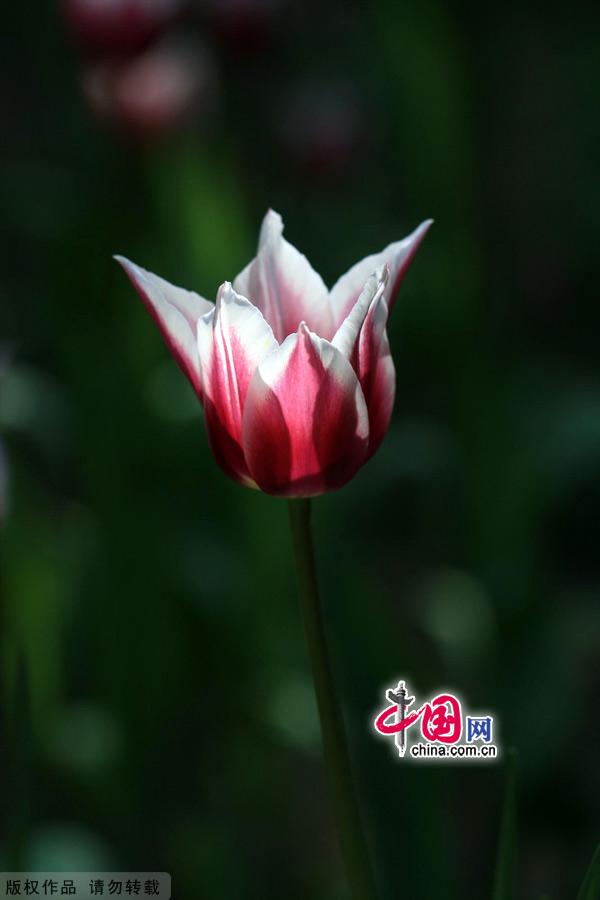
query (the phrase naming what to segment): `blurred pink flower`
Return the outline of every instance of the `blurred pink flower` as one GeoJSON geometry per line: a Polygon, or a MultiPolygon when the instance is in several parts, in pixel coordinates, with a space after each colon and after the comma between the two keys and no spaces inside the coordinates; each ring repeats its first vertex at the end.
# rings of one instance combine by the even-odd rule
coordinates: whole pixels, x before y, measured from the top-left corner
{"type": "Polygon", "coordinates": [[[101,118],[114,123],[130,135],[140,138],[153,138],[175,130],[187,122],[202,103],[212,104],[211,90],[213,80],[212,63],[204,49],[191,42],[168,40],[128,60],[95,61],[84,69],[82,80],[83,93],[92,111],[101,118]]]}
{"type": "Polygon", "coordinates": [[[82,48],[92,53],[128,53],[143,49],[171,23],[181,8],[181,0],[62,0],[65,16],[75,39],[82,48]]]}
{"type": "Polygon", "coordinates": [[[403,277],[431,222],[426,220],[410,236],[357,263],[329,290],[304,256],[283,238],[282,218],[271,209],[263,221],[256,258],[232,282],[221,285],[215,305],[196,294],[174,286],[121,257],[117,257],[162,332],[169,347],[203,403],[209,440],[218,464],[235,480],[277,496],[315,496],[338,488],[348,481],[377,449],[388,428],[394,399],[395,373],[386,331],[387,316],[403,277]]]}

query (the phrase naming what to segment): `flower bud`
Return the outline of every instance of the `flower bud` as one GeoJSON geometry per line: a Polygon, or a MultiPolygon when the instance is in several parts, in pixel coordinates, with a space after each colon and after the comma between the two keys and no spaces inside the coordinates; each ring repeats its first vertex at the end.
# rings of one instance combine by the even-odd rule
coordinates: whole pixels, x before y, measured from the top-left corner
{"type": "Polygon", "coordinates": [[[425,221],[412,234],[359,261],[337,280],[330,292],[304,255],[283,237],[283,220],[274,210],[268,210],[260,230],[256,256],[233,281],[221,284],[214,303],[194,292],[175,286],[122,257],[117,257],[160,330],[177,363],[189,379],[202,404],[210,445],[219,465],[233,480],[278,496],[307,497],[337,489],[350,480],[379,446],[390,424],[395,390],[395,372],[386,330],[388,315],[402,280],[432,221],[425,221]]]}

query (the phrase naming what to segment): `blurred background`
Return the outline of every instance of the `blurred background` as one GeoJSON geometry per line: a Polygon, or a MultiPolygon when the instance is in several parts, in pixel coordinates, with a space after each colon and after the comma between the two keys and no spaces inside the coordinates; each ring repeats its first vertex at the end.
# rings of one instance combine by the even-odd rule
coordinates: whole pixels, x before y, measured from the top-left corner
{"type": "Polygon", "coordinates": [[[217,469],[207,448],[198,403],[112,255],[115,251],[209,298],[253,256],[260,220],[269,205],[284,215],[286,233],[330,284],[356,260],[402,237],[429,215],[437,220],[404,280],[389,332],[399,378],[395,419],[381,450],[348,487],[315,503],[318,553],[331,640],[383,900],[489,897],[504,778],[502,766],[402,766],[370,730],[386,689],[402,675],[419,698],[445,686],[462,694],[472,708],[496,712],[499,743],[519,751],[519,891],[521,898],[573,898],[597,841],[600,798],[597,701],[600,684],[600,388],[597,236],[600,222],[597,93],[600,24],[594,8],[508,3],[492,7],[464,3],[255,0],[69,0],[2,6],[2,85],[0,337],[1,868],[169,870],[177,898],[327,900],[346,896],[325,789],[315,711],[297,602],[284,503],[234,485],[217,469]]]}

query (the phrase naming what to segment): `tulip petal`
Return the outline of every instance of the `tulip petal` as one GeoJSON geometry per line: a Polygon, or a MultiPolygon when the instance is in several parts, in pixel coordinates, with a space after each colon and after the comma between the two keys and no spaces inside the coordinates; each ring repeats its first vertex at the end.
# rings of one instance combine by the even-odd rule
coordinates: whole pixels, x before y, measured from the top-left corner
{"type": "Polygon", "coordinates": [[[369,308],[373,302],[382,295],[389,280],[389,268],[386,264],[368,278],[359,296],[351,310],[338,329],[331,342],[346,358],[351,359],[355,349],[356,343],[369,308]]]}
{"type": "Polygon", "coordinates": [[[334,329],[338,328],[352,309],[369,275],[387,263],[390,269],[390,278],[386,289],[385,296],[388,307],[391,311],[400,284],[409,265],[433,221],[427,219],[413,233],[401,241],[390,244],[381,252],[367,257],[360,261],[338,279],[331,291],[330,298],[334,329]]]}
{"type": "Polygon", "coordinates": [[[115,256],[127,275],[158,326],[168,347],[181,368],[192,384],[197,394],[201,397],[201,385],[199,361],[196,340],[196,324],[199,318],[213,308],[213,304],[197,294],[175,286],[158,276],[138,266],[124,257],[115,256]]]}
{"type": "Polygon", "coordinates": [[[389,270],[387,264],[368,279],[356,303],[336,333],[332,342],[350,361],[358,377],[366,402],[369,415],[369,457],[374,453],[387,431],[393,408],[395,389],[395,371],[386,331],[388,312],[385,296],[385,289],[388,282],[389,270]]]}
{"type": "Polygon", "coordinates": [[[285,496],[311,496],[339,488],[354,475],[365,459],[368,441],[368,416],[364,397],[356,375],[347,359],[330,343],[311,332],[304,322],[296,333],[291,335],[259,365],[250,383],[243,416],[243,441],[245,456],[252,478],[267,493],[285,496]]]}
{"type": "Polygon", "coordinates": [[[369,277],[356,303],[337,331],[332,342],[350,361],[359,379],[365,398],[369,415],[369,457],[374,453],[387,431],[393,408],[395,389],[395,371],[386,331],[388,311],[384,297],[390,269],[387,265],[369,277]]]}
{"type": "Polygon", "coordinates": [[[327,289],[322,279],[300,252],[282,236],[283,224],[280,215],[270,209],[262,222],[257,255],[233,282],[234,289],[258,307],[273,330],[276,339],[280,341],[296,331],[301,321],[305,321],[311,329],[320,334],[331,334],[332,322],[327,289]]]}
{"type": "Polygon", "coordinates": [[[388,429],[394,405],[396,380],[394,363],[391,355],[386,328],[388,313],[384,292],[373,299],[363,323],[350,361],[357,375],[366,400],[369,417],[369,444],[367,458],[370,458],[380,445],[388,429]]]}
{"type": "Polygon", "coordinates": [[[200,360],[206,425],[210,444],[217,461],[227,474],[245,484],[252,484],[242,447],[242,415],[250,381],[259,363],[278,346],[271,329],[258,309],[232,289],[232,285],[226,282],[219,290],[216,307],[198,321],[197,342],[200,360]]]}
{"type": "Polygon", "coordinates": [[[258,247],[258,251],[271,240],[281,237],[284,229],[284,225],[281,215],[274,210],[269,209],[262,220],[259,236],[258,247]]]}

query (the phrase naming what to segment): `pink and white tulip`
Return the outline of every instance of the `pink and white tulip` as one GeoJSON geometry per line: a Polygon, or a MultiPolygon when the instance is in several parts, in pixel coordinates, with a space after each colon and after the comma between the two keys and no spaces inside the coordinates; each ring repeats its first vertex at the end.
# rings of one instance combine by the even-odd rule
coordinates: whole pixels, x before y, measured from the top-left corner
{"type": "Polygon", "coordinates": [[[357,263],[328,291],[321,278],[297,249],[284,239],[282,218],[271,209],[262,222],[257,255],[233,282],[221,285],[215,304],[194,293],[178,288],[123,258],[118,259],[162,332],[164,339],[203,404],[209,442],[219,465],[236,481],[282,497],[311,496],[334,490],[349,481],[379,446],[389,426],[395,393],[395,372],[386,332],[387,318],[404,275],[431,223],[427,220],[408,237],[357,263]]]}

